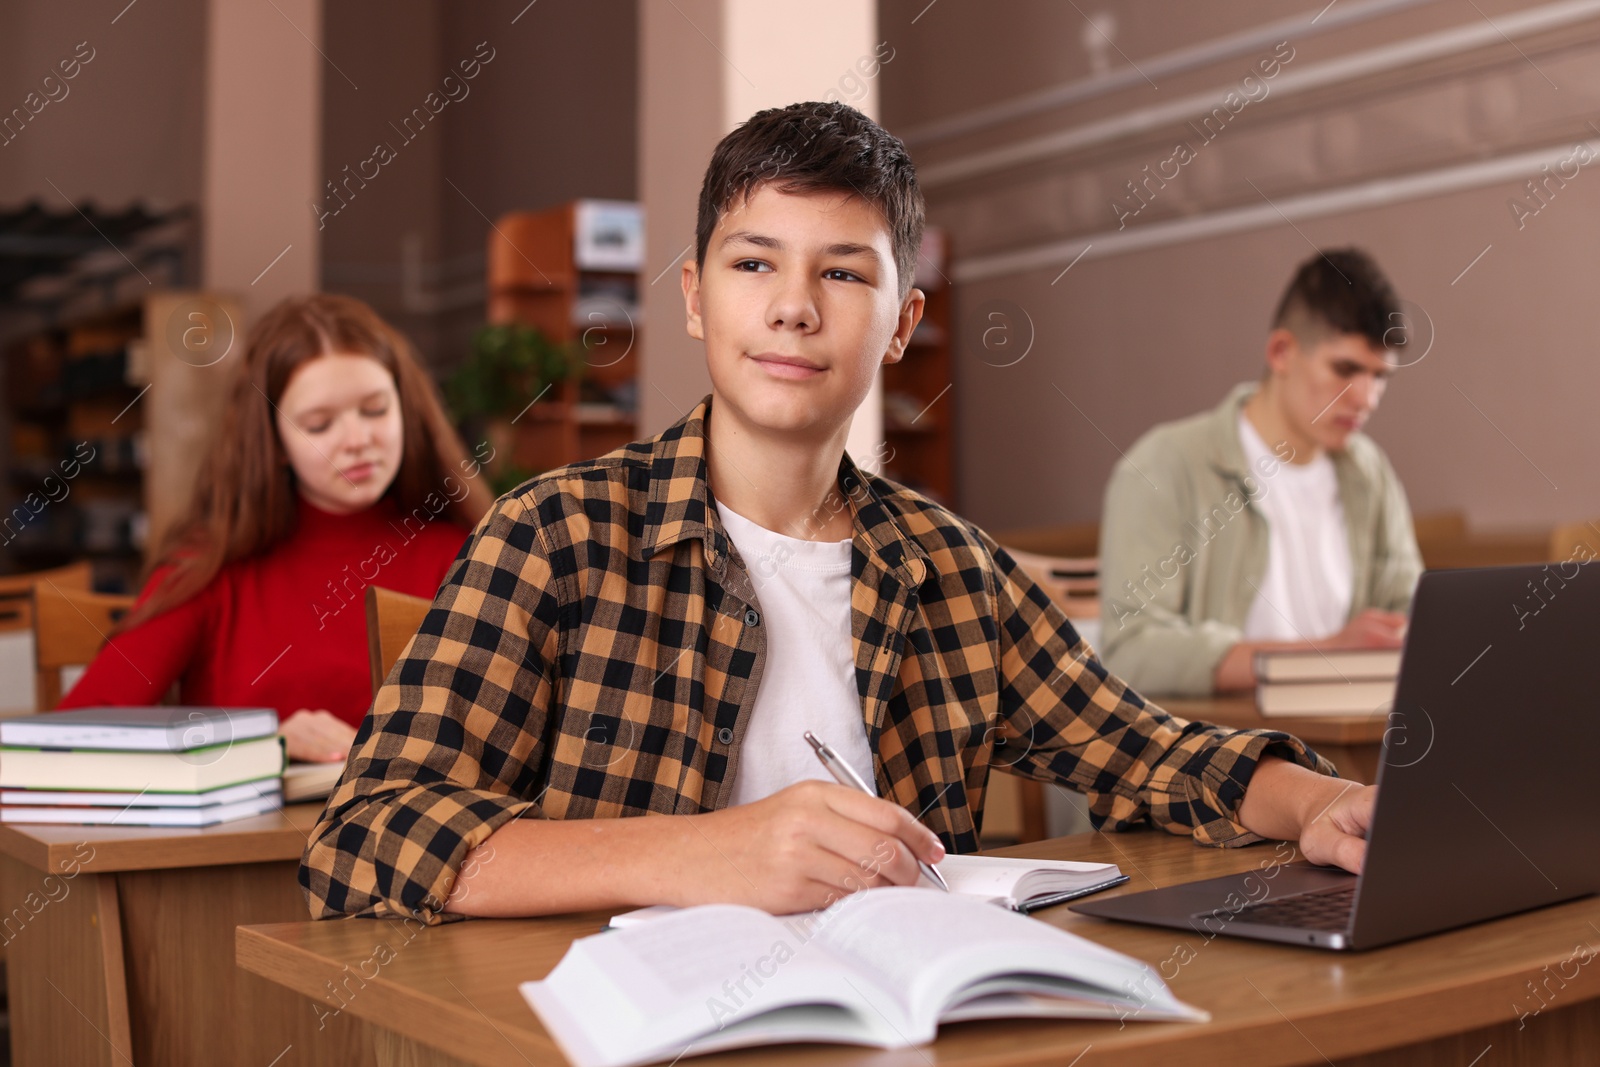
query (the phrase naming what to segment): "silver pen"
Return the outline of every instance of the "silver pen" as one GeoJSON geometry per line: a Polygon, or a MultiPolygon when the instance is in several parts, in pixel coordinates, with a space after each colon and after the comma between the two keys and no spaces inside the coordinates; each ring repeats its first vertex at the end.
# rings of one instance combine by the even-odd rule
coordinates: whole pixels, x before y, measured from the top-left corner
{"type": "MultiPolygon", "coordinates": [[[[876,796],[875,792],[860,777],[850,765],[841,758],[825,743],[820,740],[810,731],[805,731],[804,737],[814,750],[819,760],[839,784],[876,796]]],[[[923,875],[945,892],[950,892],[948,885],[935,867],[918,859],[918,865],[923,875]]]]}

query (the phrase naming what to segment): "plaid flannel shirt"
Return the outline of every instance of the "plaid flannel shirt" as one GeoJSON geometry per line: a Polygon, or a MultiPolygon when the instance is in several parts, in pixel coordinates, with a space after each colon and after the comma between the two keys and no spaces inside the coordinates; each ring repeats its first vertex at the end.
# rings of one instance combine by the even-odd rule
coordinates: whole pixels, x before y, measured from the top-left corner
{"type": "MultiPolygon", "coordinates": [[[[314,916],[414,917],[437,923],[466,853],[516,817],[563,819],[701,813],[727,805],[766,656],[765,630],[750,574],[721,525],[707,481],[707,400],[658,437],[537,477],[499,500],[461,551],[417,633],[382,685],[303,859],[300,874],[314,916]]],[[[1227,730],[1166,715],[1107,673],[1061,612],[992,539],[942,507],[886,479],[863,475],[846,455],[832,507],[853,513],[851,625],[858,685],[879,795],[915,812],[952,853],[976,850],[988,775],[993,767],[1085,793],[1097,827],[1117,830],[1147,823],[1217,846],[1254,842],[1235,814],[1257,761],[1265,751],[1331,775],[1331,765],[1284,732],[1227,730]]]]}

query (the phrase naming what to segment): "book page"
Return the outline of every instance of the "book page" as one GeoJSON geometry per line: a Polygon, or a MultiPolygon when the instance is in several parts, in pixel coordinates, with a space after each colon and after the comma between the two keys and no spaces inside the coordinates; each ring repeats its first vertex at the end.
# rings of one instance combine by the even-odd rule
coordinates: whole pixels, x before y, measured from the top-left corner
{"type": "Polygon", "coordinates": [[[938,869],[953,892],[986,900],[1012,901],[1033,895],[1032,886],[1037,885],[1044,891],[1056,886],[1070,888],[1096,880],[1093,876],[1108,877],[1116,871],[1116,865],[1070,861],[1052,861],[969,855],[949,855],[939,864],[938,869]],[[1042,877],[1028,878],[1037,873],[1042,877]]]}
{"type": "Polygon", "coordinates": [[[783,922],[753,907],[711,905],[678,911],[653,920],[579,939],[545,981],[523,984],[524,995],[576,1063],[646,1062],[658,1053],[671,1060],[691,1044],[703,1049],[786,1039],[838,1040],[892,1047],[912,1038],[905,1015],[875,988],[872,977],[851,975],[832,954],[783,922]]]}
{"type": "Polygon", "coordinates": [[[1059,976],[1104,989],[1116,999],[1150,981],[1148,965],[1041,922],[961,896],[917,888],[894,888],[859,893],[812,917],[812,937],[855,969],[875,976],[882,989],[904,990],[911,1016],[921,1025],[936,1020],[946,1005],[958,1000],[962,988],[993,976],[1020,972],[1059,976]]]}

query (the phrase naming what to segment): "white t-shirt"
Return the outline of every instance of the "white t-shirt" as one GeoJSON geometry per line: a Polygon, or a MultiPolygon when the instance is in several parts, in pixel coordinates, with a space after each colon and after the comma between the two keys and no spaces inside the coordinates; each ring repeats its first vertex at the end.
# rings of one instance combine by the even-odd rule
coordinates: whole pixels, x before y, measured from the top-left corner
{"type": "Polygon", "coordinates": [[[749,573],[757,595],[762,627],[766,629],[766,655],[758,692],[741,746],[730,805],[754,802],[803,779],[833,780],[802,735],[809,730],[833,748],[870,786],[876,783],[856,677],[851,625],[851,540],[816,543],[769,531],[718,503],[717,510],[749,573]]]}
{"type": "Polygon", "coordinates": [[[1263,480],[1263,492],[1254,503],[1266,518],[1269,534],[1267,568],[1243,627],[1243,640],[1317,640],[1337,632],[1346,624],[1353,593],[1353,568],[1335,468],[1326,452],[1307,464],[1281,463],[1241,410],[1238,428],[1247,466],[1262,471],[1277,463],[1277,473],[1263,480]]]}

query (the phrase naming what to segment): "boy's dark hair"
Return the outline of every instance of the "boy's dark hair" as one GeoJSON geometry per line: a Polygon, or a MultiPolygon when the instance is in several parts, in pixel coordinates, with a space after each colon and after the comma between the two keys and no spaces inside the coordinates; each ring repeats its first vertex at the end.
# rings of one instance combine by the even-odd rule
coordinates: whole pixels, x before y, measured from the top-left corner
{"type": "Polygon", "coordinates": [[[837,191],[856,195],[882,212],[890,232],[902,299],[912,286],[924,225],[924,204],[911,159],[902,142],[854,108],[842,103],[805,102],[759,112],[719,141],[708,164],[699,199],[696,233],[696,267],[703,268],[712,231],[729,206],[754,194],[760,186],[769,184],[782,193],[837,191]]]}
{"type": "Polygon", "coordinates": [[[1318,253],[1301,264],[1280,301],[1273,320],[1273,328],[1289,329],[1303,348],[1310,348],[1332,335],[1359,335],[1380,353],[1405,334],[1403,330],[1396,332],[1405,322],[1397,295],[1388,279],[1370,256],[1355,247],[1318,253]]]}

